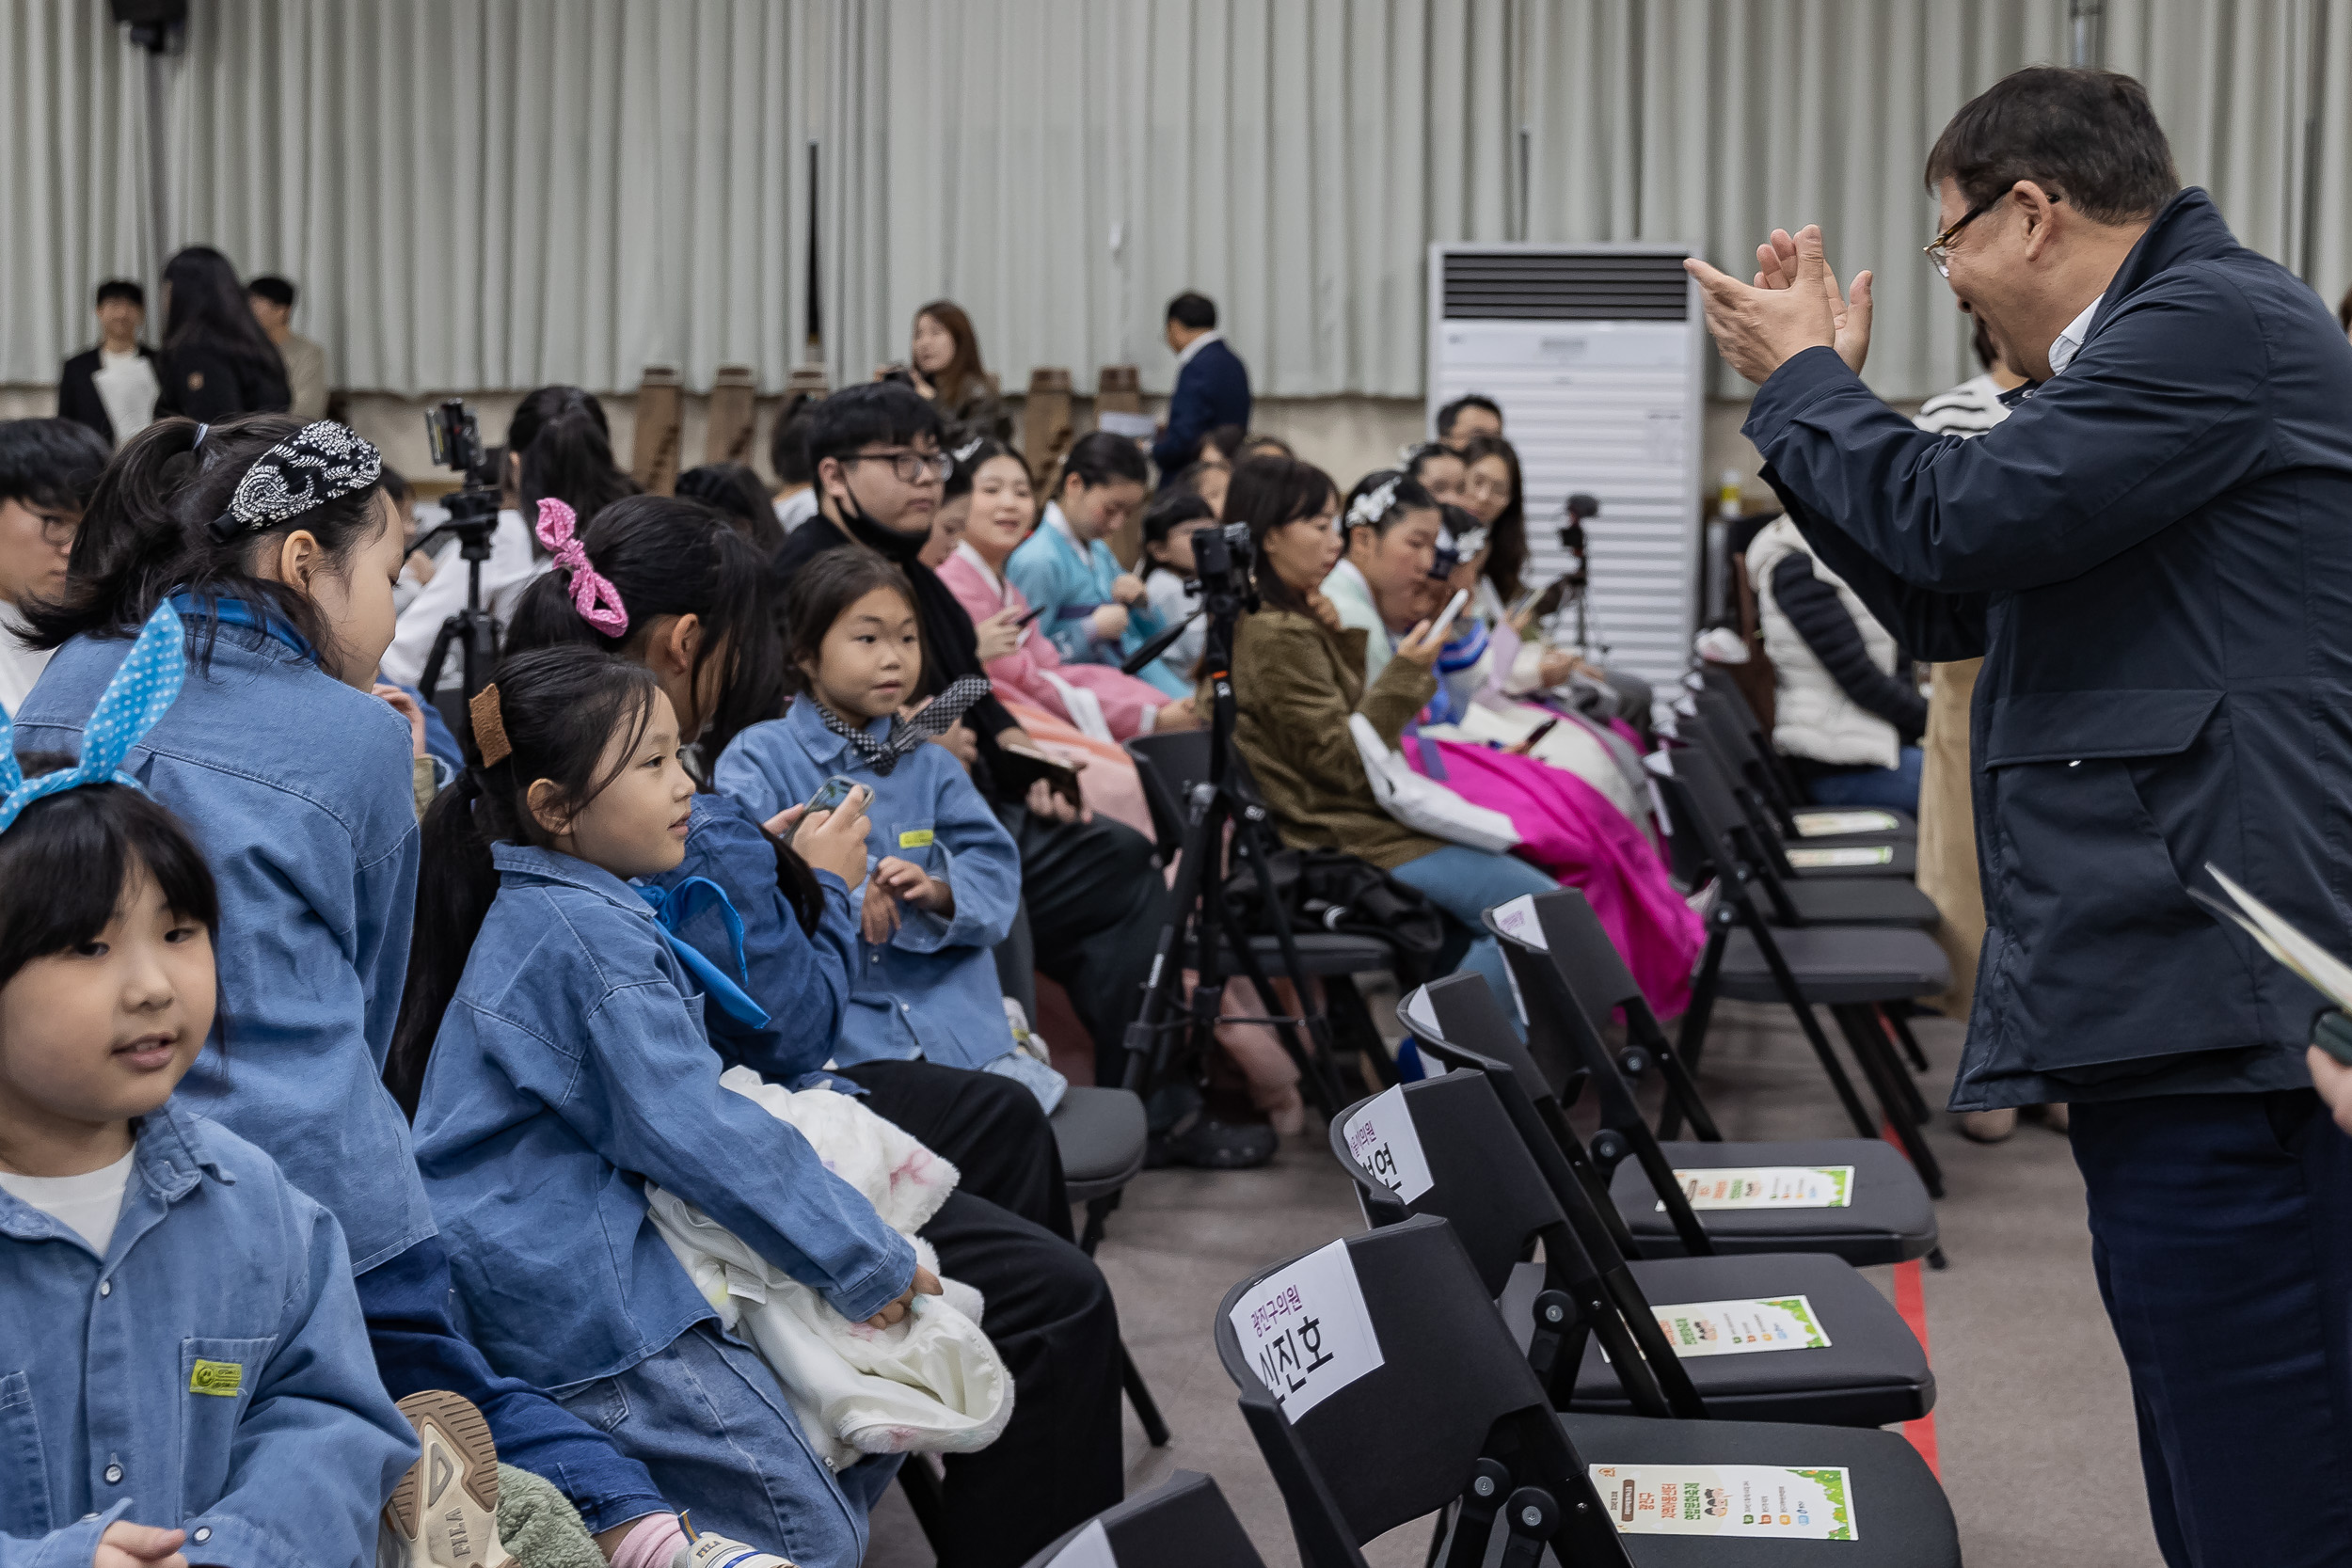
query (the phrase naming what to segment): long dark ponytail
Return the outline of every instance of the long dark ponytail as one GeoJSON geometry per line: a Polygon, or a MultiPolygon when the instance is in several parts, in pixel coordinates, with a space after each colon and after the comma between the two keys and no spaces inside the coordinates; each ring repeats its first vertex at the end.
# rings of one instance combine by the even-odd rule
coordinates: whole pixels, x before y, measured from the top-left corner
{"type": "MultiPolygon", "coordinates": [[[[133,637],[165,597],[184,587],[203,605],[226,597],[265,606],[325,657],[336,646],[326,618],[307,594],[254,569],[259,560],[294,529],[310,531],[338,567],[389,525],[378,500],[380,483],[225,541],[213,531],[248,468],[272,447],[304,427],[287,416],[262,413],[204,426],[181,417],[159,420],[133,438],[103,471],[74,538],[66,586],[56,600],[22,607],[34,648],[54,649],[77,634],[133,637]]],[[[198,647],[199,661],[209,657],[210,637],[198,647]]]]}
{"type": "Polygon", "coordinates": [[[599,400],[576,386],[548,386],[530,392],[517,406],[509,425],[506,451],[518,459],[517,494],[525,519],[535,520],[539,499],[552,497],[571,506],[583,528],[607,505],[640,490],[633,479],[615,466],[607,417],[599,400]]]}
{"type": "MultiPolygon", "coordinates": [[[[567,574],[552,571],[527,589],[515,609],[503,642],[509,654],[554,646],[588,646],[643,661],[657,620],[691,614],[698,618],[702,635],[688,689],[703,692],[706,666],[719,658],[718,693],[696,743],[705,771],[740,729],[780,716],[789,696],[777,617],[780,586],[771,560],[713,510],[691,500],[636,495],[612,504],[586,527],[580,540],[591,564],[617,589],[629,621],[626,633],[610,637],[579,615],[567,574]]],[[[813,934],[823,909],[822,891],[801,856],[774,836],[779,884],[806,931],[813,934]]]]}
{"type": "Polygon", "coordinates": [[[511,752],[485,768],[470,736],[467,742],[468,767],[437,798],[422,822],[422,860],[405,986],[383,1079],[411,1119],[416,1113],[430,1053],[499,885],[490,847],[499,841],[545,847],[548,836],[528,807],[528,791],[540,779],[554,783],[563,806],[582,807],[613,781],[603,761],[615,734],[629,734],[620,756],[629,756],[651,716],[658,687],[650,669],[589,648],[564,647],[508,656],[493,673],[500,717],[511,752]]]}

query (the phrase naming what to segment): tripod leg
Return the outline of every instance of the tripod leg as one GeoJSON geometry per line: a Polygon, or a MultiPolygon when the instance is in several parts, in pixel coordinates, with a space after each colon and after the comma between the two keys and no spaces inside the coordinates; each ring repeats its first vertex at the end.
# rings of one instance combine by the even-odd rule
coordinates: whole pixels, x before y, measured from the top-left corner
{"type": "MultiPolygon", "coordinates": [[[[1296,994],[1310,1046],[1301,1066],[1327,1117],[1335,1117],[1347,1101],[1332,1060],[1327,1022],[1314,1002],[1286,914],[1278,896],[1265,899],[1286,974],[1296,994]]],[[[1271,894],[1276,884],[1263,838],[1263,824],[1246,807],[1233,813],[1236,847],[1256,871],[1260,885],[1271,894]]],[[[1264,995],[1272,995],[1246,937],[1237,931],[1232,945],[1244,967],[1264,995]]],[[[1292,1043],[1288,1025],[1282,1028],[1286,1047],[1292,1043]]]]}

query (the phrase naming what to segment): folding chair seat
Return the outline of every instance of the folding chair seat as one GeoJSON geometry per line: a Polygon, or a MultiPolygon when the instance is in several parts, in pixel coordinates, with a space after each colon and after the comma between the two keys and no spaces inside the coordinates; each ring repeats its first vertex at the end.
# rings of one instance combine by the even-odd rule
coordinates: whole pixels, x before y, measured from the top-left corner
{"type": "Polygon", "coordinates": [[[1614,1141],[1613,1168],[1602,1172],[1608,1207],[1623,1227],[1623,1244],[1637,1258],[1765,1252],[1825,1252],[1861,1267],[1929,1256],[1938,1246],[1938,1225],[1929,1191],[1901,1151],[1880,1138],[1852,1137],[1764,1142],[1724,1141],[1633,980],[1581,892],[1562,889],[1497,908],[1487,918],[1527,1004],[1528,1037],[1525,1043],[1456,975],[1422,987],[1400,1005],[1400,1017],[1435,1055],[1460,1046],[1513,1067],[1555,1142],[1575,1145],[1562,1110],[1573,1074],[1595,1085],[1605,1136],[1614,1141]],[[1692,1211],[1675,1173],[1701,1169],[1851,1167],[1847,1204],[1841,1207],[1692,1211]],[[1656,1065],[1666,1080],[1669,1102],[1684,1107],[1700,1137],[1661,1141],[1644,1123],[1623,1064],[1629,1060],[1645,1070],[1656,1065]],[[1627,1015],[1629,1048],[1613,1059],[1592,1022],[1621,1006],[1627,1015]]]}
{"type": "Polygon", "coordinates": [[[1510,1564],[1534,1564],[1541,1547],[1576,1568],[1958,1568],[1961,1553],[1950,1510],[1921,1457],[1896,1434],[1850,1428],[1552,1413],[1542,1382],[1512,1339],[1451,1226],[1418,1216],[1255,1274],[1228,1292],[1214,1325],[1219,1356],[1286,1504],[1305,1568],[1364,1568],[1362,1544],[1417,1518],[1444,1513],[1429,1562],[1474,1568],[1500,1544],[1510,1564]],[[1845,1471],[1841,1525],[1852,1539],[1800,1540],[1620,1533],[1622,1492],[1607,1469],[1733,1466],[1845,1471]],[[1308,1369],[1294,1336],[1311,1320],[1316,1354],[1334,1353],[1308,1369]],[[1341,1343],[1377,1354],[1337,1354],[1341,1343]]]}
{"type": "Polygon", "coordinates": [[[1777,1542],[1706,1537],[1641,1536],[1625,1538],[1639,1568],[1760,1568],[1820,1562],[1836,1568],[1851,1554],[1854,1563],[1961,1564],[1962,1559],[1949,1504],[1924,1461],[1899,1432],[1742,1422],[1677,1423],[1600,1414],[1569,1414],[1561,1420],[1573,1445],[1592,1465],[1673,1466],[1788,1464],[1795,1452],[1819,1456],[1799,1462],[1810,1468],[1846,1467],[1852,1479],[1852,1517],[1858,1539],[1851,1543],[1777,1542]]]}
{"type": "MultiPolygon", "coordinates": [[[[1939,994],[1952,984],[1948,962],[1939,945],[1919,931],[1879,927],[1820,927],[1777,929],[1771,936],[1804,1000],[1825,1006],[1871,1005],[1939,994]]],[[[1737,928],[1728,933],[1717,979],[1718,994],[1739,1000],[1769,1002],[1782,999],[1784,994],[1755,932],[1737,928]]]]}
{"type": "MultiPolygon", "coordinates": [[[[1666,1408],[1673,1413],[1871,1426],[1919,1418],[1934,1406],[1934,1381],[1920,1343],[1883,1295],[1841,1258],[1798,1253],[1628,1260],[1591,1201],[1556,1158],[1547,1163],[1541,1130],[1528,1124],[1526,1093],[1513,1067],[1446,1042],[1473,1068],[1395,1088],[1350,1107],[1330,1126],[1333,1152],[1358,1184],[1364,1212],[1374,1225],[1395,1223],[1410,1212],[1449,1219],[1512,1329],[1534,1354],[1539,1298],[1548,1287],[1573,1295],[1605,1292],[1652,1364],[1666,1408]],[[1706,1303],[1790,1301],[1802,1298],[1827,1345],[1721,1354],[1679,1354],[1665,1325],[1668,1307],[1706,1303]],[[1545,1262],[1523,1262],[1540,1238],[1545,1262]]],[[[1641,1405],[1597,1341],[1582,1351],[1572,1382],[1549,1378],[1555,1402],[1564,1407],[1639,1410],[1641,1405]]],[[[1481,977],[1471,974],[1442,981],[1454,994],[1456,1017],[1477,1007],[1507,1034],[1507,1024],[1481,977]]]]}

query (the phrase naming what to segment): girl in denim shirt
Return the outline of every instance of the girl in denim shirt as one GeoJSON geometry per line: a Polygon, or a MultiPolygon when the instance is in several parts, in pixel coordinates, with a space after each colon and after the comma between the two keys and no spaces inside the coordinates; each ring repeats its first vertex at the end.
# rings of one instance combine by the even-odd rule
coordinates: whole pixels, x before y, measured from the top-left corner
{"type": "MultiPolygon", "coordinates": [[[[416,1155],[476,1340],[500,1370],[551,1390],[566,1409],[603,1431],[704,1528],[780,1551],[802,1568],[851,1568],[865,1550],[866,1510],[895,1467],[871,1459],[833,1476],[811,1451],[764,1362],[726,1334],[650,1221],[643,1187],[650,1180],[697,1207],[852,1320],[885,1326],[938,1284],[854,1187],[795,1158],[794,1134],[755,1102],[725,1089],[703,1022],[706,1007],[758,1014],[734,964],[713,965],[665,933],[633,879],[669,871],[683,855],[693,798],[673,706],[646,668],[585,649],[551,649],[508,657],[473,706],[477,759],[428,814],[418,937],[390,1069],[394,1082],[417,1087],[416,1155]]],[[[863,827],[854,814],[840,826],[846,861],[861,859],[863,827]]]]}
{"type": "Polygon", "coordinates": [[[561,1486],[610,1553],[670,1511],[644,1470],[525,1384],[498,1378],[449,1314],[449,1269],[413,1160],[407,1123],[380,1080],[406,970],[420,846],[407,725],[370,690],[394,626],[392,582],[405,556],[405,530],[382,488],[378,451],[342,425],[256,415],[210,426],[167,419],[137,435],[104,471],[79,530],[65,594],[30,613],[34,641],[57,650],[16,717],[21,745],[72,752],[135,634],[162,602],[179,607],[190,665],[181,697],[124,759],[123,769],[188,824],[221,892],[217,954],[223,1014],[235,1022],[235,1065],[210,1052],[191,1068],[180,1100],[266,1151],[342,1227],[380,1375],[391,1395],[453,1389],[479,1407],[502,1458],[561,1486]]]}
{"type": "Polygon", "coordinates": [[[803,566],[786,594],[787,672],[801,692],[785,718],[747,728],[726,748],[713,772],[717,786],[762,816],[811,799],[831,776],[853,780],[873,791],[867,866],[859,898],[863,945],[835,1055],[844,1063],[918,1056],[948,1065],[1020,1072],[992,950],[1009,932],[1019,899],[1020,870],[1015,844],[951,752],[926,740],[947,728],[986,682],[958,683],[909,721],[898,715],[921,681],[923,652],[912,589],[897,567],[868,550],[834,550],[803,566]]]}
{"type": "Polygon", "coordinates": [[[0,1567],[369,1562],[375,1558],[378,1512],[418,1449],[375,1373],[341,1228],[259,1149],[169,1097],[203,1047],[216,1006],[213,937],[220,920],[215,881],[183,825],[115,770],[181,683],[181,626],[168,608],[158,610],[98,708],[80,758],[28,753],[24,779],[0,716],[0,1567]]]}
{"type": "MultiPolygon", "coordinates": [[[[683,861],[642,883],[661,895],[657,919],[710,962],[731,973],[739,963],[764,1023],[707,1006],[703,1022],[723,1065],[743,1064],[788,1088],[827,1085],[866,1096],[869,1108],[955,1164],[962,1180],[920,1234],[937,1249],[943,1274],[977,1286],[989,1301],[986,1328],[1017,1384],[1011,1422],[988,1450],[946,1456],[940,1538],[956,1543],[952,1560],[1019,1562],[1121,1494],[1117,1313],[1099,1269],[1074,1243],[1056,1138],[1037,1097],[1016,1081],[946,1062],[882,1057],[829,1067],[864,954],[854,886],[864,878],[868,848],[861,840],[847,862],[817,864],[826,819],[803,816],[804,793],[780,812],[757,812],[735,796],[706,791],[693,796],[683,861]]],[[[648,669],[705,758],[723,753],[748,716],[765,718],[782,691],[771,580],[751,546],[708,510],[672,499],[641,496],[608,506],[583,532],[579,562],[560,566],[525,594],[507,635],[508,654],[565,645],[609,650],[648,669]],[[584,571],[609,590],[620,617],[583,615],[575,588],[584,571]]],[[[786,1146],[807,1167],[818,1158],[787,1126],[786,1146]]]]}

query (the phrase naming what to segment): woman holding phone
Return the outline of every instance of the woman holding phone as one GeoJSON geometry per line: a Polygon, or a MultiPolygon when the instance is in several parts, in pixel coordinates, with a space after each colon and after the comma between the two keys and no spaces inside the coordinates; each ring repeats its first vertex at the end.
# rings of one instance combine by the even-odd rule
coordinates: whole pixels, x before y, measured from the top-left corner
{"type": "Polygon", "coordinates": [[[1262,606],[1236,625],[1232,671],[1237,711],[1234,737],[1286,844],[1295,847],[1337,849],[1359,856],[1421,894],[1448,916],[1449,940],[1438,967],[1471,969],[1485,976],[1498,997],[1512,995],[1499,947],[1480,924],[1483,911],[1522,895],[1550,891],[1553,879],[1512,856],[1453,844],[1411,830],[1386,814],[1375,797],[1348,723],[1360,711],[1391,747],[1438,688],[1432,670],[1448,634],[1444,615],[1413,627],[1375,681],[1365,683],[1365,630],[1345,627],[1320,588],[1342,556],[1336,486],[1324,471],[1293,459],[1263,456],[1238,466],[1229,496],[1229,515],[1248,519],[1262,606]]]}

